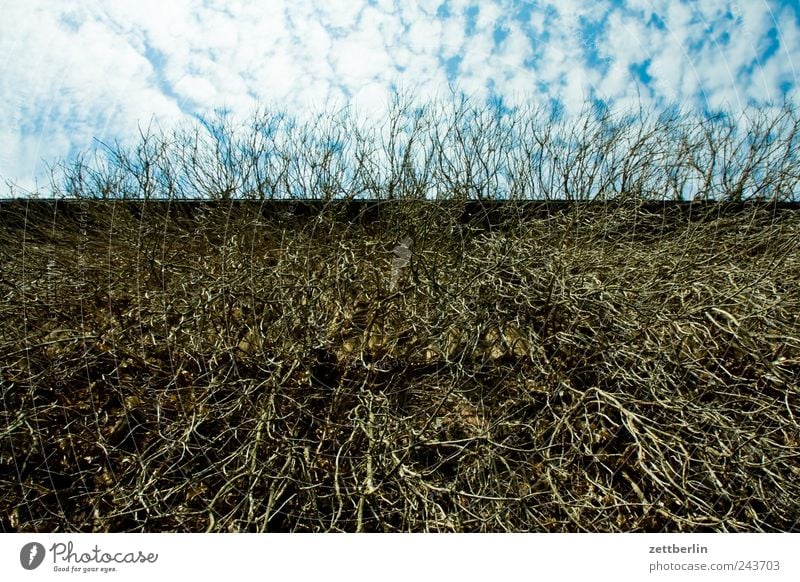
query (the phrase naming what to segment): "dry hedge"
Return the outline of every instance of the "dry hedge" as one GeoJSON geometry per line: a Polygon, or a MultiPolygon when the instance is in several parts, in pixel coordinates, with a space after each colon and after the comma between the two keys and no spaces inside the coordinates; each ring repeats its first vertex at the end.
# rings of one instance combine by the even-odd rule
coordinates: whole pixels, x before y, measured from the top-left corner
{"type": "Polygon", "coordinates": [[[771,205],[667,205],[658,211],[635,203],[569,205],[536,215],[507,203],[499,220],[469,219],[457,204],[413,202],[384,204],[371,222],[344,215],[333,205],[307,217],[293,211],[265,212],[259,204],[209,203],[60,202],[58,206],[5,203],[0,211],[0,394],[0,529],[7,531],[593,531],[798,531],[800,518],[800,320],[800,221],[796,212],[771,205]]]}

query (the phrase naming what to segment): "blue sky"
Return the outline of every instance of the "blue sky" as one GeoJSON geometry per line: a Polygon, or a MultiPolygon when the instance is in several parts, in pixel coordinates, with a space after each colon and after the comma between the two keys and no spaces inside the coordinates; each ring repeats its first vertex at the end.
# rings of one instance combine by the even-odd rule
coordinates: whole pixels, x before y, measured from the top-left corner
{"type": "Polygon", "coordinates": [[[691,108],[741,108],[749,104],[797,98],[800,67],[800,0],[555,0],[519,1],[266,0],[262,2],[199,0],[0,0],[0,177],[16,183],[23,192],[46,186],[46,163],[69,158],[94,146],[94,137],[105,142],[135,138],[139,126],[154,121],[165,128],[222,107],[244,117],[258,106],[273,105],[299,114],[346,102],[366,113],[380,110],[398,86],[422,99],[449,95],[450,86],[477,99],[502,98],[506,103],[559,101],[567,113],[576,111],[588,100],[602,100],[621,108],[640,104],[679,104],[691,108]]]}

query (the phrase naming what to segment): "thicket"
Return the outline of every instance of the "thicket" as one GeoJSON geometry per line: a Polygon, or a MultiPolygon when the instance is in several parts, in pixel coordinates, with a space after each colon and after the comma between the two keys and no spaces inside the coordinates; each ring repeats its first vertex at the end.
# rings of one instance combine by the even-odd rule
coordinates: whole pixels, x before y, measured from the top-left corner
{"type": "Polygon", "coordinates": [[[69,198],[149,199],[484,200],[560,200],[577,201],[640,200],[760,200],[798,202],[800,173],[800,117],[794,104],[754,107],[739,113],[721,111],[700,113],[673,108],[618,111],[602,106],[587,106],[579,116],[567,116],[561,110],[532,105],[509,109],[501,103],[475,104],[466,99],[421,103],[399,96],[382,116],[363,117],[351,108],[297,117],[280,110],[264,109],[239,122],[223,111],[192,125],[165,130],[148,125],[133,144],[104,144],[77,159],[54,167],[51,195],[69,198]]]}
{"type": "Polygon", "coordinates": [[[797,113],[790,107],[748,113],[744,118],[641,112],[623,117],[593,108],[577,121],[530,110],[525,114],[469,104],[414,106],[398,102],[379,125],[357,122],[350,112],[303,121],[266,113],[237,128],[226,117],[169,133],[143,133],[138,145],[107,147],[94,161],[63,165],[53,200],[14,200],[0,206],[0,530],[16,531],[798,531],[800,489],[800,220],[797,214],[797,113]]]}

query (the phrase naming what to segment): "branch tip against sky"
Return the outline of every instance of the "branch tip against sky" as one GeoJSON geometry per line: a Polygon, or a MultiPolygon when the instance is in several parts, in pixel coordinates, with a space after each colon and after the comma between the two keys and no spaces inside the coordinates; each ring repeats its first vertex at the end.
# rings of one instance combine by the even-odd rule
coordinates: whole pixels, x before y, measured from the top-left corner
{"type": "Polygon", "coordinates": [[[800,68],[800,9],[796,0],[540,0],[536,1],[398,0],[271,0],[260,2],[209,0],[118,0],[6,0],[0,8],[0,176],[32,191],[46,180],[46,163],[68,158],[93,147],[93,138],[108,142],[138,136],[138,127],[154,120],[165,127],[223,107],[242,117],[264,104],[298,112],[335,103],[352,103],[364,112],[381,110],[397,87],[407,89],[420,99],[447,94],[452,86],[476,99],[500,98],[506,103],[559,101],[568,113],[578,111],[587,101],[600,100],[622,107],[641,103],[658,105],[677,104],[696,109],[732,108],[796,98],[800,68]]]}

